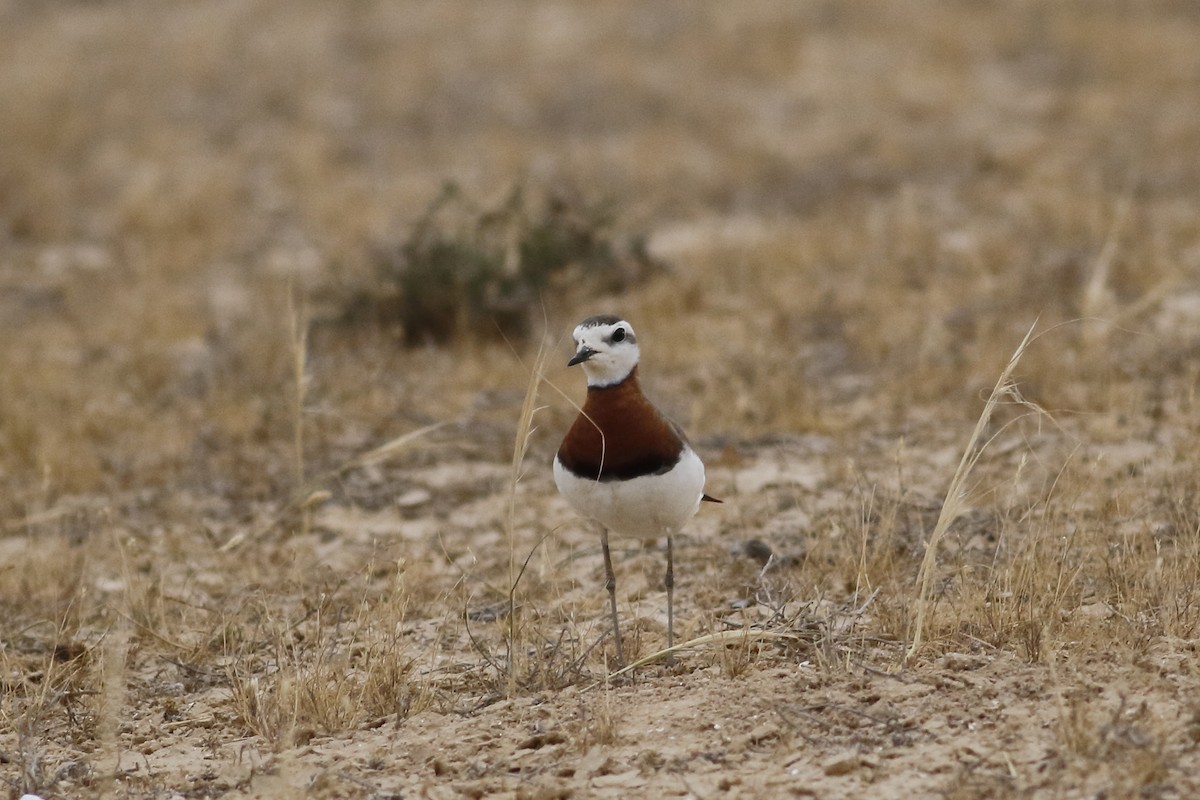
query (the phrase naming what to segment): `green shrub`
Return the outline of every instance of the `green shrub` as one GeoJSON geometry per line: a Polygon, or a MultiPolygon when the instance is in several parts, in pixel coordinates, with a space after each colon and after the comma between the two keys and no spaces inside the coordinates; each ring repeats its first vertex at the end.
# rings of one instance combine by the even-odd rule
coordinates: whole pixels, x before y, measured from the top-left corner
{"type": "Polygon", "coordinates": [[[459,336],[520,338],[528,335],[545,299],[623,291],[666,268],[647,254],[644,235],[617,235],[614,203],[587,203],[571,192],[549,193],[533,202],[519,185],[494,209],[481,209],[466,198],[456,184],[448,183],[417,221],[405,241],[379,250],[378,263],[386,300],[376,304],[382,322],[399,322],[407,343],[443,342],[459,336]]]}

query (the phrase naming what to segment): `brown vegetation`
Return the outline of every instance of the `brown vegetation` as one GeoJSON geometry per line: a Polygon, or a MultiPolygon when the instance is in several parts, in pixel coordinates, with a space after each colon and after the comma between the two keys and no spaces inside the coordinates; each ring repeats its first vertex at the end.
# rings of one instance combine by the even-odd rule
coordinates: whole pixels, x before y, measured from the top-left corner
{"type": "MultiPolygon", "coordinates": [[[[1190,2],[597,4],[224,2],[44,4],[0,2],[0,781],[11,797],[459,797],[707,796],[1186,797],[1198,791],[1196,645],[1200,613],[1200,471],[1196,391],[1200,360],[1200,13],[1190,2]],[[611,678],[598,542],[554,493],[548,462],[584,388],[564,367],[570,326],[594,312],[620,312],[638,325],[647,391],[691,432],[724,506],[704,509],[677,544],[677,627],[687,645],[666,665],[662,555],[651,541],[616,553],[627,651],[645,664],[611,678]],[[530,339],[402,337],[395,324],[341,325],[348,299],[376,285],[379,254],[405,241],[448,180],[485,209],[503,208],[517,185],[534,204],[575,191],[585,210],[613,200],[621,236],[649,232],[648,254],[670,270],[571,293],[550,280],[518,293],[530,339]],[[1000,385],[1011,355],[1032,328],[1030,342],[1000,385]]],[[[454,319],[454,332],[485,328],[502,298],[454,319]]]]}

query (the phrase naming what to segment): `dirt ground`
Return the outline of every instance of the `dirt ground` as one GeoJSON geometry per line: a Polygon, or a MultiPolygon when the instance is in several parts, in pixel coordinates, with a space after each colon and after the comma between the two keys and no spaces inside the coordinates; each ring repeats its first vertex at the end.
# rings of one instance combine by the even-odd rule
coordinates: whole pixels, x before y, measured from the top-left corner
{"type": "Polygon", "coordinates": [[[0,778],[3,796],[55,798],[865,797],[1188,798],[1200,793],[1200,408],[1200,8],[1188,2],[419,3],[204,2],[0,3],[0,778]],[[621,313],[638,329],[646,391],[690,432],[720,505],[707,504],[676,540],[676,653],[667,654],[663,541],[614,540],[620,615],[631,669],[615,664],[598,538],[555,492],[549,464],[585,387],[567,366],[570,327],[591,313],[621,313]],[[352,313],[364,298],[395,300],[380,271],[449,181],[483,213],[514,195],[612,203],[619,234],[642,235],[657,268],[617,289],[574,271],[522,297],[527,336],[454,311],[442,337],[403,341],[404,320],[352,313]]]}

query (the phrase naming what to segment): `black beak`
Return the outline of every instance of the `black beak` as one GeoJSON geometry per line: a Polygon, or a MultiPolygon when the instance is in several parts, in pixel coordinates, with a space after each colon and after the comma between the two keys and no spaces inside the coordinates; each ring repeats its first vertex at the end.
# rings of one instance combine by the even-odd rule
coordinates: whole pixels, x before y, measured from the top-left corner
{"type": "Polygon", "coordinates": [[[585,345],[580,347],[580,348],[572,358],[568,361],[567,366],[573,366],[586,361],[596,354],[597,351],[585,345]]]}

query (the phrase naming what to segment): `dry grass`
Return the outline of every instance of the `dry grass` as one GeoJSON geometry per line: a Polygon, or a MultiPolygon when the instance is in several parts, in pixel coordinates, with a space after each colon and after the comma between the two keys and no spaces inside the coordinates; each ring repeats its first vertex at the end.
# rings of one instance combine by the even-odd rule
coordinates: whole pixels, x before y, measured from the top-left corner
{"type": "Polygon", "coordinates": [[[829,795],[884,792],[955,797],[1184,796],[1196,790],[1194,644],[1200,625],[1199,413],[1200,271],[1200,17],[1190,3],[757,3],[698,6],[509,4],[126,3],[0,6],[0,777],[11,796],[383,796],[428,791],[769,796],[798,779],[829,795]],[[570,185],[609,199],[674,270],[621,295],[541,297],[549,342],[404,348],[392,329],[334,324],[346,297],[374,280],[376,253],[405,236],[447,180],[493,208],[518,184],[548,196],[570,185]],[[612,676],[597,544],[554,493],[547,463],[572,411],[583,385],[559,363],[566,332],[583,315],[613,309],[638,324],[651,393],[694,434],[724,507],[704,510],[678,544],[680,652],[665,666],[661,553],[649,543],[622,542],[616,555],[633,670],[612,676]],[[1042,334],[1008,362],[1035,319],[1042,334]]]}

